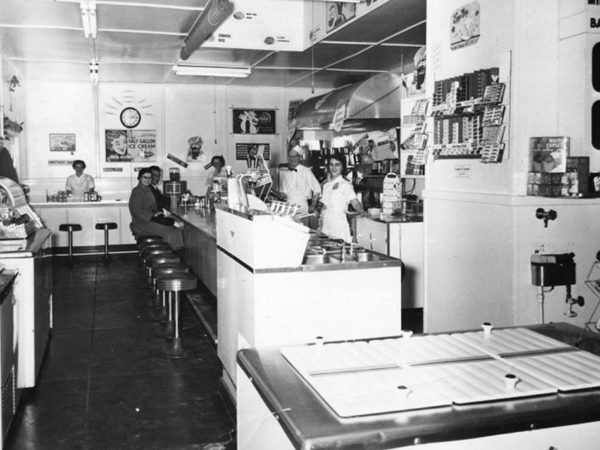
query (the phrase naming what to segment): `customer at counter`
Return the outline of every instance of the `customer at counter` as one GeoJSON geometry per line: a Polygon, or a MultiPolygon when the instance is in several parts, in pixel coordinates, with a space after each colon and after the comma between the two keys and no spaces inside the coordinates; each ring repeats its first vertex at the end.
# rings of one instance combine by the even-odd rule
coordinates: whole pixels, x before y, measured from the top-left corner
{"type": "Polygon", "coordinates": [[[12,160],[11,156],[8,150],[4,145],[4,137],[0,135],[0,176],[5,177],[11,179],[17,183],[19,182],[17,173],[12,160]]]}
{"type": "Polygon", "coordinates": [[[214,169],[212,173],[207,180],[207,196],[210,196],[213,191],[213,185],[215,181],[219,181],[219,189],[223,189],[226,185],[226,179],[227,177],[225,167],[226,163],[224,157],[220,155],[212,156],[211,165],[214,169]]]}
{"type": "Polygon", "coordinates": [[[150,167],[152,177],[151,184],[152,191],[154,195],[159,209],[170,209],[170,200],[161,192],[160,187],[160,183],[162,175],[162,169],[158,166],[154,165],[150,167]]]}
{"type": "Polygon", "coordinates": [[[352,238],[350,233],[350,229],[346,213],[348,209],[348,205],[352,205],[355,211],[362,215],[365,214],[361,204],[358,200],[354,191],[352,184],[344,178],[347,169],[345,156],[337,153],[329,157],[328,169],[329,173],[329,179],[324,184],[322,189],[320,219],[320,231],[334,238],[340,238],[347,242],[351,242],[352,238]]]}
{"type": "Polygon", "coordinates": [[[281,191],[286,202],[300,206],[299,211],[305,213],[314,211],[321,188],[319,183],[310,168],[301,164],[304,154],[302,147],[296,145],[288,151],[288,172],[282,172],[281,191]],[[309,198],[311,201],[310,208],[308,202],[309,198]]]}
{"type": "Polygon", "coordinates": [[[89,175],[83,173],[86,167],[84,160],[75,160],[72,164],[75,174],[69,176],[66,181],[65,190],[75,198],[83,198],[85,192],[93,191],[95,188],[94,178],[89,175]]]}
{"type": "Polygon", "coordinates": [[[180,229],[181,223],[168,216],[158,208],[156,200],[151,188],[152,176],[152,172],[150,168],[144,168],[139,171],[138,176],[139,183],[132,191],[129,201],[129,208],[132,218],[131,228],[134,236],[138,237],[144,235],[160,235],[171,246],[173,250],[180,250],[183,246],[183,240],[182,233],[180,229]]]}

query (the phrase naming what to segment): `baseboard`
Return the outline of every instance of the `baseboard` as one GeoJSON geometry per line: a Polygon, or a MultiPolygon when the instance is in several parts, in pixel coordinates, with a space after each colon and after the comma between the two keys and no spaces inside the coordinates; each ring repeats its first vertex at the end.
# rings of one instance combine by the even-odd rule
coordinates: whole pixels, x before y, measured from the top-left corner
{"type": "MultiPolygon", "coordinates": [[[[84,255],[104,255],[104,245],[100,246],[81,246],[73,247],[73,256],[84,255]]],[[[121,244],[117,245],[109,245],[109,254],[128,253],[137,253],[138,250],[136,244],[121,244]]],[[[68,256],[68,247],[52,247],[52,255],[63,256],[68,256]]]]}

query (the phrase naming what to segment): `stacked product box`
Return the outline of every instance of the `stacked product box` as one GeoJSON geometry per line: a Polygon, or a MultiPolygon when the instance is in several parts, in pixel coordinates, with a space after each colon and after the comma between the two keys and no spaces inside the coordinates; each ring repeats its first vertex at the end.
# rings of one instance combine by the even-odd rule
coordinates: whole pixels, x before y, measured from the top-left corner
{"type": "Polygon", "coordinates": [[[553,197],[565,197],[569,196],[574,197],[585,195],[589,193],[589,157],[567,157],[565,172],[529,172],[527,195],[553,197]]]}

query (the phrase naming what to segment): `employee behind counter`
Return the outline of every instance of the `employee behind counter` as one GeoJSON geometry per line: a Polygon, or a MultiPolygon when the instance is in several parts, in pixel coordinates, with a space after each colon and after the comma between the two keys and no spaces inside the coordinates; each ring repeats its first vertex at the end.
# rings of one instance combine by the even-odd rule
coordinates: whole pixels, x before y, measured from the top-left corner
{"type": "Polygon", "coordinates": [[[65,188],[68,195],[71,194],[76,199],[80,200],[84,198],[84,194],[95,190],[94,178],[89,175],[83,173],[86,167],[84,160],[75,160],[72,164],[75,174],[69,176],[66,181],[65,188]]]}

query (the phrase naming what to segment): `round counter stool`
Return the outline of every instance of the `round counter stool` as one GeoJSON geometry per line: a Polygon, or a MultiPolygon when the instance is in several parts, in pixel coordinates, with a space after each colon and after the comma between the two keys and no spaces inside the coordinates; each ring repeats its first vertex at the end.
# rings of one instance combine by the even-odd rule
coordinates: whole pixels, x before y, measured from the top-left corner
{"type": "Polygon", "coordinates": [[[161,244],[153,244],[150,246],[143,249],[140,253],[140,257],[145,269],[145,261],[147,257],[152,255],[164,253],[172,253],[171,247],[168,244],[165,243],[161,244]]]}
{"type": "Polygon", "coordinates": [[[181,261],[180,257],[174,253],[169,254],[157,254],[150,256],[146,259],[146,271],[148,279],[148,284],[152,285],[153,276],[153,272],[155,268],[163,264],[168,263],[177,263],[181,261]]]}
{"type": "Polygon", "coordinates": [[[157,235],[144,235],[137,238],[136,241],[138,248],[144,244],[149,243],[160,243],[164,241],[162,237],[157,235]]]}
{"type": "Polygon", "coordinates": [[[172,304],[167,301],[167,293],[158,289],[156,281],[159,276],[182,275],[190,273],[190,268],[184,263],[179,262],[177,263],[167,263],[157,266],[153,271],[153,282],[152,286],[154,294],[154,307],[161,309],[155,319],[160,323],[166,323],[168,337],[172,336],[173,332],[173,321],[172,304]]]}
{"type": "Polygon", "coordinates": [[[144,251],[147,250],[154,248],[170,248],[169,244],[165,242],[156,242],[152,243],[145,243],[140,246],[138,252],[140,256],[141,257],[144,251]]]}
{"type": "Polygon", "coordinates": [[[104,230],[104,258],[105,262],[109,262],[109,230],[113,230],[118,228],[117,223],[113,222],[100,222],[95,224],[95,230],[104,230]]]}
{"type": "Polygon", "coordinates": [[[59,224],[59,231],[68,232],[68,251],[69,263],[72,264],[73,248],[73,232],[77,232],[82,230],[82,226],[79,224],[68,223],[64,224],[59,224]]]}
{"type": "Polygon", "coordinates": [[[157,277],[156,288],[162,291],[166,291],[169,302],[173,305],[174,325],[173,337],[165,355],[170,358],[181,358],[186,356],[182,343],[179,331],[180,301],[180,292],[192,290],[196,288],[197,284],[197,279],[195,275],[189,273],[178,275],[162,275],[157,277]]]}

